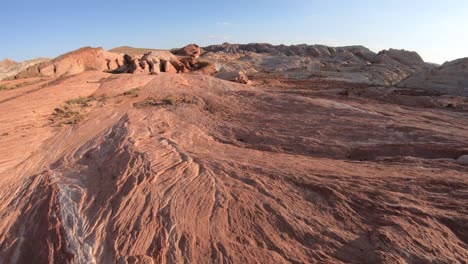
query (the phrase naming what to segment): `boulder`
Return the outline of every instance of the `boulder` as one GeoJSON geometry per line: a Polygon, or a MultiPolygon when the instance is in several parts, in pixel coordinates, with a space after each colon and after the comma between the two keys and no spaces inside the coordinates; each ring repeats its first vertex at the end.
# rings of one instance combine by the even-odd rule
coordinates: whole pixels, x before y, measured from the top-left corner
{"type": "Polygon", "coordinates": [[[240,71],[231,71],[229,72],[222,72],[215,75],[215,77],[221,79],[229,81],[241,83],[245,84],[249,84],[250,82],[247,76],[244,72],[240,71]]]}
{"type": "Polygon", "coordinates": [[[458,163],[462,165],[468,165],[468,155],[464,155],[460,156],[457,160],[457,164],[458,163]]]}

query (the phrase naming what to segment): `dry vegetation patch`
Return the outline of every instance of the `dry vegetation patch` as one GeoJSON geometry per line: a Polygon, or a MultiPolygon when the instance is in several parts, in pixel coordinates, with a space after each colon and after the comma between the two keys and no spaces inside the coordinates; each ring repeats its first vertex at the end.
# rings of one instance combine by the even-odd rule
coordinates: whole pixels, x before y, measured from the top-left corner
{"type": "Polygon", "coordinates": [[[142,101],[133,104],[133,106],[137,108],[155,106],[174,106],[184,104],[191,104],[196,102],[197,98],[190,97],[185,95],[170,95],[163,98],[156,98],[151,96],[142,101]]]}
{"type": "Polygon", "coordinates": [[[19,88],[30,85],[40,82],[42,80],[37,80],[35,81],[28,81],[15,84],[6,85],[4,84],[0,85],[0,91],[5,90],[11,90],[19,88]]]}
{"type": "Polygon", "coordinates": [[[131,97],[131,98],[138,97],[141,89],[139,88],[134,88],[130,90],[123,93],[124,96],[131,97]]]}
{"type": "Polygon", "coordinates": [[[55,126],[60,127],[64,125],[74,125],[84,121],[88,112],[90,107],[96,104],[97,100],[92,96],[87,97],[80,97],[72,99],[66,101],[64,105],[61,106],[54,109],[54,112],[50,118],[50,124],[55,126]]]}

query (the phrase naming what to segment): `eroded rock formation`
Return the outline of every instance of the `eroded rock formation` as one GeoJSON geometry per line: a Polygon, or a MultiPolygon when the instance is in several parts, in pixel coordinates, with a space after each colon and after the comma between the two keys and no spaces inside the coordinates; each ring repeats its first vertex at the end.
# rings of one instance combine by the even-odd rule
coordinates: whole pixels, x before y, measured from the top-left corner
{"type": "Polygon", "coordinates": [[[275,72],[285,77],[304,78],[315,75],[334,80],[345,80],[351,82],[379,85],[394,85],[414,73],[432,67],[425,63],[417,53],[403,50],[397,50],[393,49],[382,51],[377,54],[362,46],[330,47],[322,45],[275,45],[258,43],[246,44],[233,44],[225,43],[202,48],[207,52],[201,57],[220,64],[224,71],[240,70],[248,73],[275,72]]]}
{"type": "Polygon", "coordinates": [[[162,72],[173,73],[184,73],[192,71],[196,71],[208,66],[208,63],[201,62],[194,57],[176,57],[168,51],[151,51],[141,56],[137,55],[132,55],[124,54],[124,62],[122,66],[113,72],[116,73],[150,73],[150,74],[162,72]]]}
{"type": "Polygon", "coordinates": [[[401,87],[417,88],[436,93],[463,96],[468,97],[468,58],[463,58],[453,61],[447,62],[440,66],[425,70],[413,75],[397,85],[401,87]]]}
{"type": "Polygon", "coordinates": [[[0,61],[0,80],[15,76],[17,74],[27,69],[28,68],[38,64],[41,63],[49,61],[49,59],[45,58],[37,58],[39,59],[35,59],[21,62],[16,62],[12,60],[6,59],[2,61],[0,61]]]}
{"type": "Polygon", "coordinates": [[[109,52],[101,48],[84,47],[80,49],[67,53],[52,60],[35,65],[17,74],[14,78],[18,79],[32,77],[53,77],[77,74],[88,70],[111,71],[116,69],[123,65],[123,58],[121,55],[109,52]]]}
{"type": "Polygon", "coordinates": [[[192,57],[193,58],[199,58],[202,52],[202,50],[198,45],[194,44],[190,44],[180,49],[177,49],[173,51],[176,55],[192,57]]]}

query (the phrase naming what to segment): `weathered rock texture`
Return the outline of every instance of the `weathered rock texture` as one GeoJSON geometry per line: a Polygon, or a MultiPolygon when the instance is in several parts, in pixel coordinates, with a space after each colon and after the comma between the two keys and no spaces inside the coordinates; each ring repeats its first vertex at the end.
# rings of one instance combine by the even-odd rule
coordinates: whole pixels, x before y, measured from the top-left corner
{"type": "Polygon", "coordinates": [[[26,69],[39,63],[45,62],[49,60],[50,59],[44,58],[37,58],[39,59],[35,59],[22,62],[16,62],[12,60],[6,59],[2,61],[0,61],[0,80],[10,77],[14,76],[20,72],[26,70],[26,69]]]}
{"type": "Polygon", "coordinates": [[[101,48],[85,47],[63,55],[49,61],[37,64],[15,75],[15,79],[35,77],[54,77],[71,75],[80,73],[88,70],[111,71],[120,67],[123,63],[123,59],[122,55],[117,54],[105,51],[101,48]]]}
{"type": "Polygon", "coordinates": [[[251,83],[246,75],[246,74],[240,71],[232,71],[230,72],[221,72],[216,74],[215,77],[221,79],[239,83],[247,84],[251,83]]]}
{"type": "MultiPolygon", "coordinates": [[[[16,74],[12,79],[16,79],[38,77],[54,77],[74,75],[85,71],[92,70],[103,71],[117,73],[148,74],[156,74],[160,72],[177,73],[181,73],[200,70],[200,69],[209,65],[209,63],[199,61],[193,56],[185,58],[179,58],[173,55],[170,51],[154,50],[145,53],[141,55],[137,54],[122,54],[105,51],[101,48],[97,48],[85,47],[58,57],[52,60],[37,64],[26,69],[16,74]]],[[[12,64],[7,61],[3,64],[12,64]]]]}
{"type": "Polygon", "coordinates": [[[419,55],[415,52],[394,49],[382,51],[377,54],[362,46],[332,47],[320,45],[294,45],[290,46],[255,43],[251,44],[233,44],[225,43],[202,48],[207,52],[202,57],[220,65],[223,71],[241,70],[249,74],[268,72],[274,72],[286,77],[299,78],[306,78],[313,74],[334,80],[343,80],[348,82],[363,83],[378,85],[394,85],[414,73],[432,66],[425,63],[419,55]]]}
{"type": "Polygon", "coordinates": [[[131,55],[125,54],[123,66],[112,72],[116,73],[156,73],[160,72],[175,73],[184,73],[199,70],[210,65],[208,63],[199,61],[193,57],[182,58],[178,58],[168,51],[151,51],[141,56],[137,55],[131,55]]]}
{"type": "Polygon", "coordinates": [[[177,49],[173,50],[173,53],[177,55],[183,56],[187,56],[191,57],[196,58],[200,57],[202,50],[198,45],[194,44],[190,44],[180,49],[177,49]]]}
{"type": "MultiPolygon", "coordinates": [[[[454,96],[433,96],[425,90],[378,86],[313,77],[294,78],[271,72],[254,75],[252,87],[200,74],[116,74],[94,70],[58,76],[1,81],[0,85],[19,85],[18,89],[0,90],[0,263],[375,263],[465,263],[468,258],[468,166],[464,162],[468,149],[468,100],[454,96]],[[79,117],[74,123],[66,122],[67,114],[79,117]]],[[[126,64],[146,71],[154,61],[151,56],[126,56],[126,64]]],[[[90,53],[84,52],[85,57],[69,59],[88,65],[90,53]]],[[[165,64],[175,68],[166,57],[165,64]]]]}
{"type": "Polygon", "coordinates": [[[468,57],[445,63],[439,67],[426,70],[413,75],[405,80],[398,84],[398,86],[403,87],[417,88],[436,93],[456,95],[468,97],[468,57]]]}

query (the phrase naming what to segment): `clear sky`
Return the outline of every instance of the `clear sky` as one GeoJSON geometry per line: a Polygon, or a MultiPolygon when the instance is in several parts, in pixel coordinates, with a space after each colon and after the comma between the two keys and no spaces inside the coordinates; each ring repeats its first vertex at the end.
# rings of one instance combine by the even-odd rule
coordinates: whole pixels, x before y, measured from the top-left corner
{"type": "Polygon", "coordinates": [[[468,57],[468,0],[239,0],[235,1],[211,0],[142,1],[120,0],[109,1],[69,0],[54,1],[48,0],[0,0],[1,13],[0,40],[0,59],[9,58],[20,61],[37,57],[53,57],[83,46],[100,46],[108,49],[122,45],[153,48],[169,48],[180,47],[190,43],[196,43],[200,45],[218,44],[223,42],[238,43],[265,42],[276,44],[322,44],[334,46],[361,44],[375,51],[391,48],[415,50],[427,61],[440,63],[462,57],[468,57]]]}

